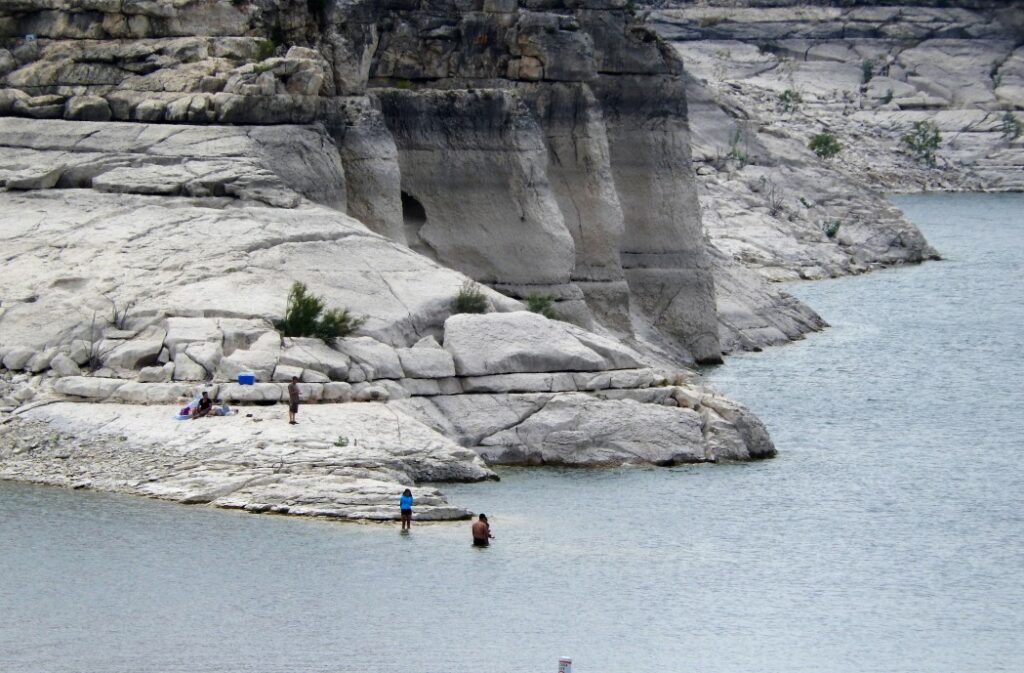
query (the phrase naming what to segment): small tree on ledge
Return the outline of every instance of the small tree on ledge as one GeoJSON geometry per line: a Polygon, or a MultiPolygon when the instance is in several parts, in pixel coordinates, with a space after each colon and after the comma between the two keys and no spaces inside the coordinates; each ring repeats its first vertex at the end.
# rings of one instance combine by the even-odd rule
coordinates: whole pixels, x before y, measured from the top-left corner
{"type": "Polygon", "coordinates": [[[315,337],[327,342],[334,338],[348,336],[365,323],[365,317],[358,317],[351,315],[347,308],[325,310],[324,299],[310,293],[303,283],[295,282],[290,291],[284,318],[274,321],[274,327],[287,337],[315,337]]]}

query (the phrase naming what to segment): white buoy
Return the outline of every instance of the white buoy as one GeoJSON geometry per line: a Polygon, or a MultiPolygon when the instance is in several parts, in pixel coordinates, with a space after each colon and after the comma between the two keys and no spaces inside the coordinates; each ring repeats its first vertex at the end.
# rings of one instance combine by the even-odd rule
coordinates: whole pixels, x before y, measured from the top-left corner
{"type": "Polygon", "coordinates": [[[571,673],[572,669],[572,662],[571,658],[567,657],[561,657],[559,660],[558,673],[571,673]]]}

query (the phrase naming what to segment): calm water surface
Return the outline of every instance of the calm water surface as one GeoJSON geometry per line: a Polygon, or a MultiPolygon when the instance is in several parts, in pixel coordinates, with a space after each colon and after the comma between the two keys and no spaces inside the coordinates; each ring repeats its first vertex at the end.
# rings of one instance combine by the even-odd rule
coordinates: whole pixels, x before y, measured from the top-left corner
{"type": "Polygon", "coordinates": [[[500,484],[448,486],[453,501],[491,515],[497,540],[487,551],[468,546],[468,524],[419,526],[403,537],[395,526],[364,526],[246,515],[119,496],[0,483],[0,672],[495,672],[554,672],[559,654],[572,655],[577,673],[690,672],[726,673],[1017,672],[1024,670],[1024,462],[1022,458],[1024,351],[1024,196],[919,196],[897,200],[948,261],[791,288],[832,322],[833,329],[791,346],[736,358],[709,373],[710,382],[754,408],[769,425],[781,453],[778,459],[754,464],[598,471],[506,470],[500,484]]]}

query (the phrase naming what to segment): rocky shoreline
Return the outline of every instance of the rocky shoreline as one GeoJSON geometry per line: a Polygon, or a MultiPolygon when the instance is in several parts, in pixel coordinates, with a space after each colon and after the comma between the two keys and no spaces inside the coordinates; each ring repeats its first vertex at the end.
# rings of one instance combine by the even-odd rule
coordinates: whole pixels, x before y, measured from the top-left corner
{"type": "MultiPolygon", "coordinates": [[[[999,139],[994,114],[1020,108],[1020,28],[995,0],[972,10],[802,7],[786,0],[761,12],[724,0],[711,6],[617,0],[449,0],[305,3],[292,0],[157,0],[141,3],[24,0],[0,8],[0,238],[6,251],[0,293],[0,478],[114,491],[254,511],[363,520],[394,519],[397,493],[412,484],[494,478],[490,464],[591,466],[756,460],[776,453],[764,426],[746,408],[705,389],[690,368],[733,352],[786,343],[826,325],[815,312],[781,290],[778,281],[829,277],[936,258],[936,250],[885,200],[883,189],[987,186],[1020,189],[1023,139],[999,139]],[[355,334],[332,340],[282,337],[274,327],[295,280],[366,321],[355,334]],[[933,120],[951,137],[933,166],[918,166],[895,148],[910,122],[933,120]],[[203,389],[241,414],[194,422],[173,420],[173,411],[203,389]],[[284,382],[295,376],[306,402],[298,428],[279,421],[284,382]],[[848,149],[824,161],[806,147],[809,133],[833,132],[848,149]],[[488,313],[455,314],[454,297],[476,282],[488,313]],[[988,85],[971,84],[992,48],[1000,55],[988,85]],[[884,53],[878,70],[864,83],[864,62],[884,53]],[[540,297],[556,317],[526,311],[540,297]],[[257,385],[239,385],[241,372],[255,373],[257,385]]],[[[469,515],[432,488],[421,491],[422,519],[456,519],[469,515]]]]}

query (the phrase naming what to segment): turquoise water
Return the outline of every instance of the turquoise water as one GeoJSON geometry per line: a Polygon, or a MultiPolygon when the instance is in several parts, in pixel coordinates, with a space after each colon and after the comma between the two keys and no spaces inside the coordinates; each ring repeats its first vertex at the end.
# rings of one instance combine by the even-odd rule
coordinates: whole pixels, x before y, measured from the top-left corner
{"type": "Polygon", "coordinates": [[[778,459],[750,464],[604,470],[505,470],[502,483],[445,486],[454,502],[489,513],[497,540],[486,550],[470,548],[468,524],[417,526],[405,537],[393,526],[368,526],[248,515],[112,495],[0,483],[0,669],[10,673],[223,671],[554,672],[560,655],[572,655],[576,673],[651,671],[838,673],[1024,671],[1024,541],[1022,431],[1024,353],[1024,195],[902,197],[898,201],[947,261],[791,288],[823,314],[834,328],[790,346],[733,358],[707,375],[713,384],[751,406],[767,422],[780,451],[778,459]]]}

